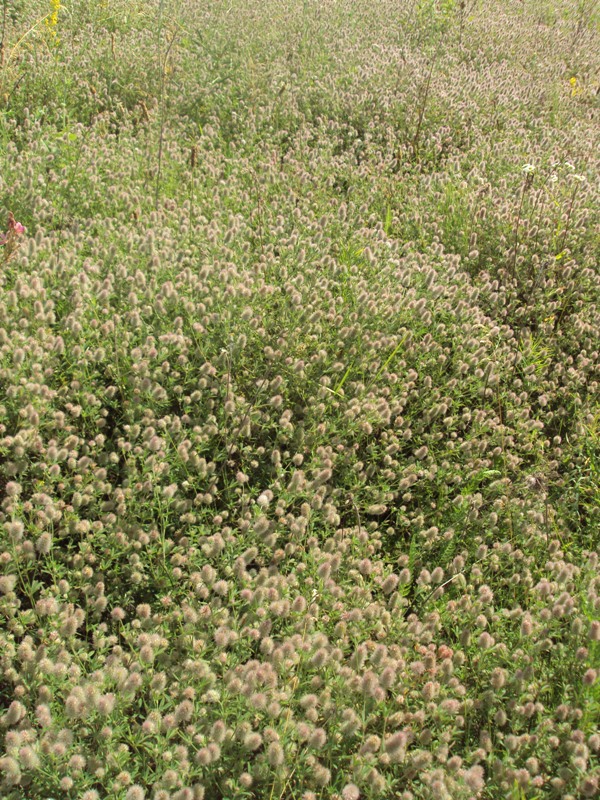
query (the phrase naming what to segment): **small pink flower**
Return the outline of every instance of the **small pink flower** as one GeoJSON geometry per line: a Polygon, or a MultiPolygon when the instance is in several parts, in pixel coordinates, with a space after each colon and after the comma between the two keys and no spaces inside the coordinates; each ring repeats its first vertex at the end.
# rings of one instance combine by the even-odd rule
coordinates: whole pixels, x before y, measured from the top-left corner
{"type": "Polygon", "coordinates": [[[22,234],[25,229],[23,225],[15,220],[15,218],[12,212],[8,212],[8,224],[9,232],[14,231],[18,235],[22,234]]]}
{"type": "Polygon", "coordinates": [[[23,234],[26,230],[22,223],[16,221],[12,212],[8,212],[8,231],[5,233],[0,233],[0,246],[9,245],[9,249],[12,253],[14,249],[14,242],[15,238],[23,234]]]}

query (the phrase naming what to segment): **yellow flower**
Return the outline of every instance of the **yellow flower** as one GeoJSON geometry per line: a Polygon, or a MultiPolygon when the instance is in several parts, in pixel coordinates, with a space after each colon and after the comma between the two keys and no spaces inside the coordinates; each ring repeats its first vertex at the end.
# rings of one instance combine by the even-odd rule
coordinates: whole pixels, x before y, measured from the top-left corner
{"type": "Polygon", "coordinates": [[[56,36],[56,31],[55,29],[58,22],[58,15],[61,8],[61,0],[50,0],[51,11],[46,20],[46,25],[50,32],[51,32],[52,36],[56,36]]]}

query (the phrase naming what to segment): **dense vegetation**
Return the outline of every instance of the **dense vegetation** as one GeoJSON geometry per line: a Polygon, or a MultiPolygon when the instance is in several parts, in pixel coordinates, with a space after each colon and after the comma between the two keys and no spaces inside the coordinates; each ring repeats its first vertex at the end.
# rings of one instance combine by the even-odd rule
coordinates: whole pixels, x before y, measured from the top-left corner
{"type": "Polygon", "coordinates": [[[7,800],[238,800],[429,800],[584,798],[600,795],[600,480],[600,189],[600,8],[591,0],[93,0],[2,0],[1,14],[0,119],[0,546],[0,795],[7,800]]]}

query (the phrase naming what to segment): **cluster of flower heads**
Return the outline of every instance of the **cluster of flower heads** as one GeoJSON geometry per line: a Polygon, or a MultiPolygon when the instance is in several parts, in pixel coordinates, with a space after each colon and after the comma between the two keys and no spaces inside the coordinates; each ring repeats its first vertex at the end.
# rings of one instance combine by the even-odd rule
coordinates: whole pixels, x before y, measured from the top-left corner
{"type": "Polygon", "coordinates": [[[0,197],[11,214],[6,241],[21,245],[0,273],[0,684],[6,703],[0,717],[0,792],[6,799],[64,797],[80,800],[210,800],[223,797],[436,800],[513,796],[569,799],[598,796],[600,587],[598,575],[600,388],[597,155],[589,151],[593,106],[591,89],[574,95],[560,53],[576,58],[583,88],[594,75],[593,31],[571,16],[551,18],[514,2],[455,19],[420,1],[406,17],[390,2],[236,3],[165,4],[185,21],[186,36],[163,28],[171,59],[162,97],[139,85],[139,59],[156,59],[155,22],[144,5],[81,3],[61,21],[61,39],[47,63],[39,56],[24,77],[29,104],[2,118],[9,140],[0,171],[0,197]],[[47,101],[57,57],[82,80],[69,123],[31,106],[36,92],[47,101]]]}

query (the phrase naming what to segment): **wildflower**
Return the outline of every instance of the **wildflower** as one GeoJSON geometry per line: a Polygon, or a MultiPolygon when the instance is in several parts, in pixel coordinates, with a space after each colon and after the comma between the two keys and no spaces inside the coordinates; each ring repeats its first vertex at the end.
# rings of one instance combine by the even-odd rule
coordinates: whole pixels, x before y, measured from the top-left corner
{"type": "Polygon", "coordinates": [[[39,704],[36,708],[36,718],[38,722],[41,727],[48,727],[52,722],[52,717],[50,709],[47,704],[39,704]]]}
{"type": "Polygon", "coordinates": [[[600,734],[595,733],[591,735],[588,739],[588,744],[591,750],[595,752],[600,752],[600,734]]]}
{"type": "Polygon", "coordinates": [[[211,758],[211,760],[215,762],[218,761],[221,756],[221,748],[216,742],[212,742],[208,744],[208,748],[211,758]]]}
{"type": "Polygon", "coordinates": [[[262,742],[262,738],[260,734],[256,732],[251,732],[244,737],[243,744],[244,748],[250,751],[257,750],[261,746],[262,742]]]}
{"type": "Polygon", "coordinates": [[[399,578],[396,574],[392,573],[382,582],[381,587],[384,594],[391,594],[397,587],[399,582],[399,578]]]}
{"type": "Polygon", "coordinates": [[[294,600],[291,607],[294,612],[298,613],[302,613],[306,610],[307,604],[305,598],[300,595],[298,595],[294,600]]]}
{"type": "Polygon", "coordinates": [[[6,233],[0,234],[0,246],[4,246],[13,243],[16,238],[24,233],[26,229],[20,222],[17,222],[12,212],[9,212],[8,217],[8,230],[6,233]]]}
{"type": "Polygon", "coordinates": [[[144,800],[145,796],[145,790],[140,786],[135,784],[129,788],[125,796],[125,800],[144,800]]]}
{"type": "Polygon", "coordinates": [[[315,708],[318,704],[318,699],[317,695],[313,694],[306,694],[300,698],[299,702],[300,706],[304,709],[315,708]]]}
{"type": "Polygon", "coordinates": [[[590,686],[594,684],[597,678],[597,674],[596,670],[592,669],[588,669],[584,674],[583,678],[583,682],[585,686],[590,686]]]}
{"type": "Polygon", "coordinates": [[[285,754],[279,742],[275,741],[269,745],[267,752],[267,760],[271,767],[279,767],[283,765],[285,761],[285,754]]]}
{"type": "Polygon", "coordinates": [[[194,800],[195,797],[194,792],[190,787],[184,787],[172,795],[172,800],[194,800]]]}
{"type": "Polygon", "coordinates": [[[52,36],[56,36],[56,28],[58,21],[58,15],[61,8],[61,0],[50,0],[51,12],[46,18],[46,25],[48,29],[52,36]]]}
{"type": "Polygon", "coordinates": [[[441,583],[444,577],[444,572],[442,568],[438,566],[433,571],[431,574],[431,578],[433,583],[441,583]]]}
{"type": "Polygon", "coordinates": [[[2,720],[6,726],[15,725],[25,717],[26,713],[26,709],[20,702],[15,700],[11,703],[2,720]]]}
{"type": "Polygon", "coordinates": [[[38,552],[43,555],[47,555],[51,551],[52,547],[52,537],[49,532],[45,531],[40,536],[36,543],[35,547],[38,552]]]}
{"type": "Polygon", "coordinates": [[[380,747],[381,743],[380,737],[375,734],[371,734],[366,738],[361,747],[359,752],[362,756],[370,753],[374,753],[378,751],[380,747]]]}
{"type": "Polygon", "coordinates": [[[211,736],[212,740],[218,743],[222,743],[227,735],[227,726],[223,720],[217,720],[212,727],[211,732],[211,736]]]}
{"type": "Polygon", "coordinates": [[[309,746],[314,749],[321,749],[325,744],[327,740],[327,736],[325,730],[322,728],[316,728],[312,733],[308,741],[309,746]]]}
{"type": "Polygon", "coordinates": [[[39,768],[40,764],[40,760],[36,752],[30,747],[24,747],[19,750],[19,755],[22,765],[28,769],[35,770],[39,768]]]}
{"type": "Polygon", "coordinates": [[[14,521],[5,523],[4,526],[10,538],[14,541],[20,541],[23,537],[24,528],[24,524],[19,520],[14,520],[14,521]]]}
{"type": "Polygon", "coordinates": [[[267,695],[261,692],[258,692],[253,694],[250,698],[249,702],[252,707],[259,710],[263,709],[267,707],[267,695]]]}
{"type": "Polygon", "coordinates": [[[21,771],[18,763],[14,758],[7,756],[0,759],[0,769],[5,776],[4,780],[9,784],[19,784],[21,779],[21,771]]]}
{"type": "Polygon", "coordinates": [[[457,714],[459,710],[461,705],[459,701],[453,698],[448,698],[443,700],[440,706],[443,711],[451,715],[457,714]]]}
{"type": "Polygon", "coordinates": [[[140,659],[143,663],[150,664],[153,662],[155,654],[153,648],[149,645],[144,645],[140,650],[140,659]]]}
{"type": "Polygon", "coordinates": [[[331,771],[325,767],[321,764],[317,763],[313,771],[313,778],[316,784],[321,787],[324,787],[330,783],[331,779],[331,771]]]}
{"type": "Polygon", "coordinates": [[[303,722],[299,722],[296,726],[296,733],[298,737],[299,741],[303,742],[308,741],[311,735],[312,731],[311,727],[307,724],[303,722]]]}
{"type": "Polygon", "coordinates": [[[177,772],[173,769],[169,769],[163,774],[162,778],[163,784],[169,788],[174,788],[176,785],[179,777],[177,772]]]}
{"type": "Polygon", "coordinates": [[[533,624],[531,618],[527,616],[522,620],[521,629],[521,634],[524,636],[528,636],[532,633],[533,629],[533,624]]]}
{"type": "Polygon", "coordinates": [[[361,722],[359,718],[352,708],[347,708],[342,711],[342,719],[341,732],[344,737],[353,737],[359,730],[361,726],[361,722]]]}
{"type": "Polygon", "coordinates": [[[114,709],[116,698],[113,693],[109,693],[100,696],[97,701],[97,709],[100,714],[104,716],[110,715],[114,709]]]}
{"type": "Polygon", "coordinates": [[[428,681],[423,687],[421,691],[423,697],[427,700],[432,700],[437,694],[439,690],[439,684],[434,681],[428,681]]]}
{"type": "Polygon", "coordinates": [[[0,577],[0,593],[4,594],[8,594],[12,592],[16,586],[17,580],[17,576],[13,574],[11,575],[7,575],[0,577]]]}
{"type": "Polygon", "coordinates": [[[495,690],[499,690],[505,685],[506,681],[506,671],[500,667],[496,667],[492,672],[491,681],[492,686],[495,690]]]}
{"type": "Polygon", "coordinates": [[[403,568],[399,574],[399,583],[402,585],[406,585],[410,583],[411,579],[411,571],[407,568],[403,568]]]}
{"type": "Polygon", "coordinates": [[[382,671],[379,681],[380,684],[384,689],[389,690],[393,686],[396,679],[396,671],[392,667],[388,666],[382,671]]]}
{"type": "Polygon", "coordinates": [[[186,722],[192,718],[194,709],[193,703],[189,700],[183,700],[177,707],[175,711],[175,718],[177,723],[186,722]]]}
{"type": "Polygon", "coordinates": [[[600,775],[597,774],[584,777],[579,787],[580,792],[583,797],[593,797],[597,796],[600,780],[600,775]]]}
{"type": "Polygon", "coordinates": [[[312,657],[310,661],[311,665],[319,669],[325,665],[329,660],[329,656],[328,651],[324,648],[320,648],[312,657]]]}
{"type": "Polygon", "coordinates": [[[472,767],[465,773],[464,778],[465,782],[471,791],[476,792],[480,792],[483,788],[485,784],[483,767],[476,765],[472,767]]]}
{"type": "Polygon", "coordinates": [[[210,752],[206,746],[198,750],[195,756],[195,759],[198,764],[202,766],[205,766],[211,763],[212,757],[210,752]]]}
{"type": "Polygon", "coordinates": [[[389,736],[385,741],[385,749],[388,754],[396,760],[399,760],[404,754],[407,744],[407,738],[405,732],[399,731],[389,736]]]}

